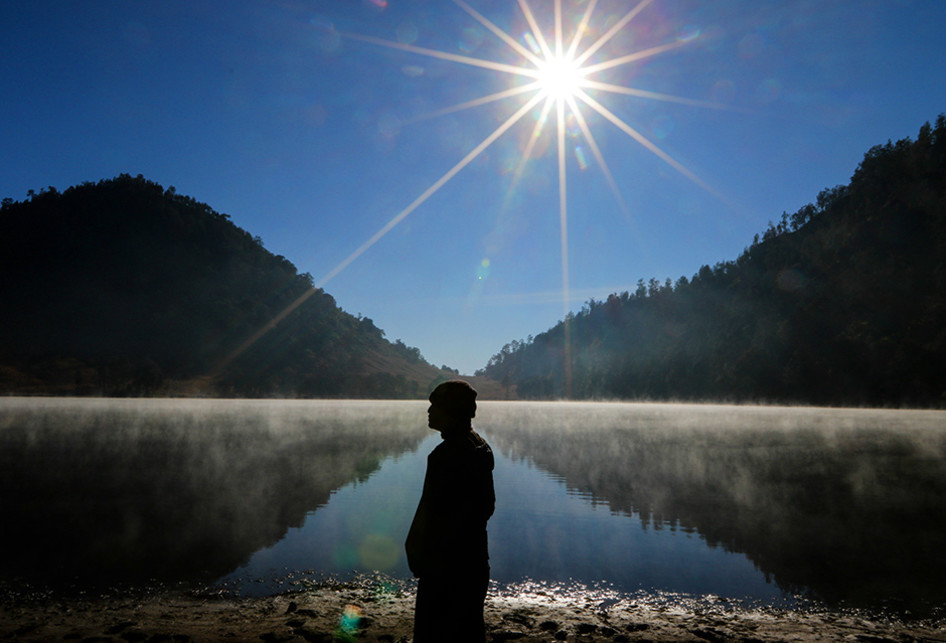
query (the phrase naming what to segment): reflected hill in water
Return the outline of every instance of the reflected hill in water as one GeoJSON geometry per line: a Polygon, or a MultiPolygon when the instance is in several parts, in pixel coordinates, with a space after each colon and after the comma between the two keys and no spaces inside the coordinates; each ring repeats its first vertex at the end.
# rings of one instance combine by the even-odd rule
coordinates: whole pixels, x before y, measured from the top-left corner
{"type": "Polygon", "coordinates": [[[350,481],[367,479],[385,457],[415,449],[428,432],[420,421],[424,406],[363,401],[350,403],[177,400],[59,400],[35,399],[4,400],[0,423],[0,514],[3,518],[0,568],[6,576],[48,584],[77,582],[80,587],[116,582],[140,583],[149,578],[165,581],[210,581],[236,568],[257,550],[280,540],[290,527],[300,526],[308,513],[327,503],[332,492],[350,481]]]}
{"type": "MultiPolygon", "coordinates": [[[[831,603],[921,613],[946,604],[946,412],[648,404],[482,402],[475,423],[496,451],[512,459],[533,462],[584,498],[641,521],[646,530],[680,530],[729,552],[742,553],[784,591],[811,595],[831,603]]],[[[17,589],[19,581],[83,590],[122,582],[141,587],[151,579],[208,583],[234,571],[313,517],[362,518],[405,493],[393,486],[376,498],[348,496],[350,506],[326,505],[335,491],[354,481],[366,482],[387,457],[413,452],[433,433],[423,426],[424,402],[355,401],[139,400],[0,398],[0,592],[17,589]]],[[[558,545],[540,524],[528,525],[542,542],[531,551],[528,540],[490,543],[498,557],[551,555],[558,545]]],[[[581,536],[604,557],[594,564],[607,566],[621,557],[599,544],[594,531],[581,536]]],[[[527,497],[528,491],[511,485],[496,488],[503,502],[527,497]]],[[[287,557],[288,565],[305,565],[308,559],[287,557]]],[[[329,544],[316,539],[311,546],[325,552],[329,544]]],[[[416,478],[422,478],[422,453],[418,455],[416,478]]],[[[611,540],[607,546],[635,546],[611,540]]]]}
{"type": "Polygon", "coordinates": [[[532,460],[537,466],[563,477],[569,486],[609,505],[612,511],[637,515],[647,528],[696,531],[711,545],[744,554],[785,591],[812,595],[825,601],[868,607],[946,604],[946,425],[943,412],[841,410],[837,409],[636,404],[506,403],[500,407],[486,404],[479,415],[477,425],[504,454],[532,460]]]}

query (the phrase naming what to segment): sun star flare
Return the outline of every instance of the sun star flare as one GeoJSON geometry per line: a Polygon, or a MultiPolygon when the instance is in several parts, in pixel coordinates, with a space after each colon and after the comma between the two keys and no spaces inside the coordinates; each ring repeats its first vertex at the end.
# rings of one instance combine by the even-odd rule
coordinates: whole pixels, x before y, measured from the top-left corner
{"type": "MultiPolygon", "coordinates": [[[[471,161],[533,110],[539,110],[530,142],[514,175],[513,188],[530,160],[534,142],[547,126],[553,128],[558,148],[559,213],[561,221],[564,313],[568,312],[566,165],[568,138],[562,134],[569,120],[578,124],[580,133],[604,175],[620,209],[631,218],[618,186],[582,111],[583,106],[601,115],[623,133],[692,182],[715,196],[721,196],[685,166],[601,104],[592,94],[606,94],[720,109],[719,104],[608,83],[591,77],[600,72],[647,59],[692,43],[696,39],[672,40],[660,45],[589,63],[623,29],[654,1],[642,0],[631,8],[602,35],[582,50],[582,40],[588,29],[599,0],[590,0],[567,41],[564,26],[566,16],[560,0],[547,0],[554,3],[554,26],[550,34],[544,32],[527,0],[517,0],[529,30],[521,36],[521,42],[462,0],[454,0],[455,4],[502,41],[524,61],[518,65],[352,33],[342,34],[348,38],[413,54],[494,71],[498,77],[511,75],[526,79],[526,83],[436,110],[424,117],[414,118],[414,122],[511,99],[521,100],[520,106],[466,156],[370,238],[318,281],[318,286],[324,285],[386,235],[394,227],[435,193],[471,161]]],[[[588,166],[582,150],[576,148],[575,155],[582,170],[588,166]]]]}
{"type": "MultiPolygon", "coordinates": [[[[315,283],[315,288],[321,288],[378,242],[502,136],[532,112],[535,116],[531,136],[514,175],[511,190],[515,189],[527,163],[533,159],[534,145],[547,126],[556,143],[561,249],[563,314],[566,321],[565,351],[569,345],[567,329],[569,306],[567,171],[570,144],[580,170],[587,168],[587,160],[582,149],[572,139],[583,138],[625,217],[631,219],[625,200],[595,138],[583,108],[595,113],[688,180],[718,198],[723,198],[694,173],[600,102],[603,95],[659,101],[699,107],[722,108],[719,104],[616,84],[594,77],[599,73],[635,63],[692,44],[698,38],[672,39],[662,44],[602,59],[606,45],[655,0],[640,0],[598,38],[583,48],[582,41],[589,28],[599,0],[589,0],[578,21],[562,7],[562,0],[545,0],[554,4],[554,25],[549,34],[544,32],[527,0],[518,0],[519,8],[529,28],[519,41],[462,0],[453,0],[455,4],[509,47],[522,61],[519,65],[353,33],[339,34],[353,40],[494,72],[498,79],[513,76],[525,81],[452,106],[447,106],[411,121],[415,122],[505,101],[518,101],[499,125],[458,162],[362,244],[315,283]],[[578,135],[566,137],[569,122],[576,124],[578,135]],[[575,25],[569,35],[565,33],[565,23],[575,25]]],[[[283,314],[238,349],[237,355],[282,318],[283,314]]]]}

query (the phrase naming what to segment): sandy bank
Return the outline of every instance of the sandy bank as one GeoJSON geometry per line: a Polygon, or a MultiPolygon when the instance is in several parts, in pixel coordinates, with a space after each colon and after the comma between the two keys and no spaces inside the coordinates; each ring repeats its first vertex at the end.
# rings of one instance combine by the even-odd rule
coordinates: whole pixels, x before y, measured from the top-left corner
{"type": "MultiPolygon", "coordinates": [[[[360,641],[397,643],[410,641],[414,598],[410,590],[383,584],[360,584],[308,589],[304,591],[261,598],[232,598],[211,594],[164,593],[140,598],[54,599],[13,603],[0,607],[0,641],[130,641],[360,641]]],[[[716,599],[685,600],[673,597],[632,598],[593,592],[568,596],[535,587],[513,592],[491,592],[486,607],[489,641],[555,642],[698,641],[853,641],[873,642],[946,641],[946,625],[942,622],[909,622],[868,618],[855,613],[747,607],[716,599]]],[[[445,632],[445,643],[452,638],[445,632]]]]}

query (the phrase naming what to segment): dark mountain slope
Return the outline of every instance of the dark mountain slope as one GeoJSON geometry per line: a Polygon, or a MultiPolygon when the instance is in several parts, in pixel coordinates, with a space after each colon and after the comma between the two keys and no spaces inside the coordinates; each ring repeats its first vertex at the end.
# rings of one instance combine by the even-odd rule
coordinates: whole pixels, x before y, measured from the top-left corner
{"type": "Polygon", "coordinates": [[[112,394],[200,393],[214,395],[252,395],[409,397],[424,396],[431,383],[445,375],[424,361],[417,350],[388,342],[370,320],[346,314],[323,290],[313,290],[311,276],[298,274],[291,262],[264,249],[261,242],[206,205],[140,177],[121,176],[94,184],[88,183],[60,192],[51,187],[19,203],[6,198],[0,210],[0,294],[4,319],[0,329],[0,388],[8,392],[99,393],[112,394]],[[299,306],[243,351],[239,348],[301,298],[299,306]]]}
{"type": "Polygon", "coordinates": [[[735,260],[701,268],[691,280],[638,282],[637,292],[611,295],[606,301],[589,301],[582,311],[532,339],[506,345],[480,373],[517,388],[520,397],[589,397],[760,400],[848,405],[946,405],[946,117],[941,115],[934,126],[924,125],[915,141],[907,139],[874,147],[865,156],[848,185],[823,191],[815,202],[790,215],[786,213],[735,260]],[[564,360],[565,335],[570,336],[570,360],[564,360]]]}

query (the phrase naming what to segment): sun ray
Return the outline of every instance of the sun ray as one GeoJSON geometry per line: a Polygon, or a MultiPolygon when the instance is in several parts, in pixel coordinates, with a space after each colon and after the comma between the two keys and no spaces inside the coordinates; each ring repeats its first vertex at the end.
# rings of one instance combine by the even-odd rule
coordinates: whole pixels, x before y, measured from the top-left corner
{"type": "Polygon", "coordinates": [[[567,294],[569,283],[568,258],[567,209],[566,151],[565,146],[565,132],[564,101],[556,100],[557,124],[558,172],[559,184],[559,206],[561,241],[563,291],[567,294]]]}
{"type": "Polygon", "coordinates": [[[554,101],[550,98],[546,98],[545,103],[531,133],[526,147],[522,154],[520,161],[514,174],[510,190],[519,182],[526,165],[531,158],[532,152],[539,138],[554,101]]]}
{"type": "Polygon", "coordinates": [[[410,124],[461,111],[475,107],[515,96],[538,89],[540,83],[535,82],[512,88],[442,109],[415,117],[404,121],[405,124],[410,124]]]}
{"type": "Polygon", "coordinates": [[[553,100],[547,97],[540,113],[529,135],[525,149],[523,150],[509,185],[505,192],[502,204],[502,211],[505,212],[509,205],[524,172],[526,166],[531,159],[533,150],[540,137],[547,118],[553,104],[553,100]]]}
{"type": "Polygon", "coordinates": [[[581,65],[595,53],[620,31],[629,22],[641,12],[652,0],[641,0],[641,2],[632,9],[620,20],[616,23],[600,38],[587,49],[576,59],[576,63],[581,65]]]}
{"type": "Polygon", "coordinates": [[[520,8],[530,27],[532,34],[540,48],[546,61],[554,57],[554,55],[537,23],[534,15],[525,0],[518,0],[520,8]]]}
{"type": "Polygon", "coordinates": [[[570,297],[568,239],[566,170],[564,102],[561,98],[556,100],[557,122],[558,156],[560,225],[562,276],[562,293],[564,324],[564,351],[565,395],[566,399],[571,398],[572,385],[571,374],[570,333],[569,303],[570,297]]]}
{"type": "Polygon", "coordinates": [[[417,46],[349,32],[339,32],[344,36],[351,39],[358,40],[385,47],[396,49],[440,59],[501,72],[534,78],[538,77],[538,72],[533,69],[486,60],[468,56],[449,53],[417,46]]]}
{"type": "Polygon", "coordinates": [[[498,37],[505,42],[518,53],[530,61],[532,64],[537,66],[541,64],[542,60],[531,52],[508,34],[475,10],[462,0],[453,0],[454,2],[498,37]]]}
{"type": "Polygon", "coordinates": [[[598,163],[610,187],[621,210],[629,221],[633,220],[631,213],[615,180],[610,169],[603,156],[589,127],[574,98],[569,96],[569,107],[571,112],[574,116],[585,139],[588,143],[594,157],[598,163]]]}
{"type": "Polygon", "coordinates": [[[577,96],[581,100],[651,152],[698,186],[720,199],[725,200],[720,194],[691,171],[629,125],[583,91],[578,91],[577,96]]]}
{"type": "Polygon", "coordinates": [[[566,54],[566,58],[574,60],[577,49],[582,39],[590,21],[591,16],[598,0],[590,0],[586,9],[576,29],[574,36],[566,54]]]}
{"type": "Polygon", "coordinates": [[[436,192],[445,184],[534,107],[541,100],[541,96],[536,95],[526,103],[488,136],[461,160],[429,187],[409,205],[396,215],[356,250],[319,280],[315,287],[320,288],[333,278],[378,241],[436,192]]]}
{"type": "Polygon", "coordinates": [[[555,55],[562,58],[563,52],[562,17],[561,0],[554,0],[554,16],[555,24],[554,28],[555,44],[555,55]]]}
{"type": "Polygon", "coordinates": [[[585,73],[589,75],[608,69],[654,56],[661,53],[689,45],[691,41],[674,41],[668,43],[615,58],[593,65],[581,67],[585,73]]]}
{"type": "Polygon", "coordinates": [[[278,314],[261,327],[230,353],[213,365],[209,372],[210,377],[215,377],[221,373],[223,369],[242,354],[267,333],[274,328],[308,299],[319,291],[318,287],[314,287],[307,290],[278,314]]]}
{"type": "Polygon", "coordinates": [[[210,375],[215,375],[259,340],[313,295],[321,290],[325,285],[382,238],[429,198],[533,108],[543,98],[538,94],[533,97],[488,136],[459,162],[435,182],[409,205],[396,215],[357,249],[331,270],[309,289],[249,337],[233,351],[213,367],[210,375]]]}
{"type": "Polygon", "coordinates": [[[705,101],[633,88],[590,80],[586,80],[582,83],[585,89],[595,89],[607,92],[655,100],[711,109],[726,110],[732,111],[734,109],[729,106],[721,103],[709,101],[705,101]]]}

